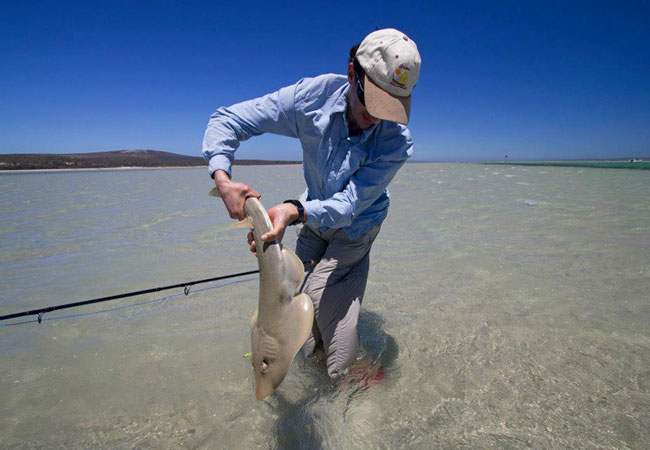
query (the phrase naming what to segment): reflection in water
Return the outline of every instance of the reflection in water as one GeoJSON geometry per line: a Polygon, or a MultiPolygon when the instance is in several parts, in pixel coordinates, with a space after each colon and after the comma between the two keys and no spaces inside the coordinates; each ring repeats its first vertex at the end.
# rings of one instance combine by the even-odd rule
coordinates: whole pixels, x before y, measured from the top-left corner
{"type": "Polygon", "coordinates": [[[399,351],[396,340],[382,329],[384,321],[380,315],[369,311],[362,311],[359,320],[359,326],[361,349],[357,359],[353,362],[344,376],[334,380],[328,378],[324,354],[317,350],[311,357],[305,358],[299,353],[297,364],[301,371],[300,378],[307,379],[308,386],[304,387],[300,397],[294,401],[288,398],[290,389],[286,386],[276,391],[266,403],[278,415],[274,428],[277,449],[310,449],[343,448],[345,440],[347,413],[352,404],[366,394],[370,395],[373,387],[381,383],[389,383],[397,377],[398,369],[395,364],[399,351]]]}

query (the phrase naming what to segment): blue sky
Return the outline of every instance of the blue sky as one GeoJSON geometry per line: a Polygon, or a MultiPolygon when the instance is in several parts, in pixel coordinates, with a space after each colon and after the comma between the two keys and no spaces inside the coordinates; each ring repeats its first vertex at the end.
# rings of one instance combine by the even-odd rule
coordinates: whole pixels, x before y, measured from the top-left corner
{"type": "MultiPolygon", "coordinates": [[[[68,153],[143,148],[198,156],[207,120],[215,108],[268,93],[304,77],[329,72],[344,73],[348,48],[377,27],[398,27],[417,42],[422,58],[422,73],[413,98],[411,129],[416,144],[414,160],[501,160],[506,153],[513,159],[596,158],[650,156],[650,3],[615,1],[519,2],[350,2],[346,8],[332,2],[171,2],[163,1],[95,2],[21,2],[0,5],[0,153],[68,153]]],[[[244,142],[238,152],[238,158],[301,159],[299,145],[295,140],[267,135],[244,142]]]]}

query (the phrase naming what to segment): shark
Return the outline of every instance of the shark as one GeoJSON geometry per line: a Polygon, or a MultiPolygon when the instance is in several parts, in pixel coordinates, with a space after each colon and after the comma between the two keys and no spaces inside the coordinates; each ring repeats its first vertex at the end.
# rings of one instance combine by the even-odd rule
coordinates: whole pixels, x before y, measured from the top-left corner
{"type": "MultiPolygon", "coordinates": [[[[262,203],[256,198],[247,198],[244,205],[246,218],[234,226],[250,228],[253,232],[259,270],[260,281],[258,307],[251,317],[250,325],[251,339],[251,362],[254,370],[256,399],[260,401],[272,394],[285,378],[296,355],[311,333],[314,317],[313,303],[307,294],[298,292],[305,276],[303,263],[290,249],[277,241],[265,242],[260,238],[263,234],[272,230],[272,223],[262,203]]],[[[218,190],[214,187],[210,192],[210,196],[219,196],[218,190]]]]}

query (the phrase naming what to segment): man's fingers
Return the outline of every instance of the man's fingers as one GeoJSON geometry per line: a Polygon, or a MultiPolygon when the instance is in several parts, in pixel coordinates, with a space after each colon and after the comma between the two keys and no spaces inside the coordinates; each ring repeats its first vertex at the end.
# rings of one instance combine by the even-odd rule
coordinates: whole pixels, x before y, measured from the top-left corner
{"type": "Polygon", "coordinates": [[[249,245],[249,249],[256,257],[256,247],[254,239],[254,236],[252,232],[249,232],[247,236],[247,240],[249,245]]]}
{"type": "Polygon", "coordinates": [[[252,197],[257,198],[259,199],[261,196],[255,189],[250,186],[244,184],[245,188],[242,193],[243,193],[244,199],[247,199],[252,197]]]}
{"type": "Polygon", "coordinates": [[[231,219],[239,220],[243,220],[245,217],[243,210],[239,210],[241,211],[235,211],[229,212],[229,215],[231,219]]]}
{"type": "Polygon", "coordinates": [[[277,232],[275,228],[274,229],[266,233],[261,236],[261,239],[266,242],[276,240],[277,236],[277,232]]]}
{"type": "Polygon", "coordinates": [[[282,225],[284,224],[278,223],[273,229],[273,230],[261,236],[262,240],[266,242],[271,241],[276,241],[274,240],[280,241],[282,238],[284,232],[285,226],[282,225]]]}
{"type": "Polygon", "coordinates": [[[251,187],[248,193],[247,193],[245,198],[247,198],[254,197],[258,199],[262,197],[261,196],[257,191],[252,188],[251,187]]]}
{"type": "Polygon", "coordinates": [[[217,183],[217,187],[227,209],[229,214],[230,218],[240,220],[245,219],[245,213],[244,208],[246,199],[251,197],[260,198],[260,194],[253,188],[245,184],[231,181],[228,177],[227,181],[222,179],[217,183]]]}

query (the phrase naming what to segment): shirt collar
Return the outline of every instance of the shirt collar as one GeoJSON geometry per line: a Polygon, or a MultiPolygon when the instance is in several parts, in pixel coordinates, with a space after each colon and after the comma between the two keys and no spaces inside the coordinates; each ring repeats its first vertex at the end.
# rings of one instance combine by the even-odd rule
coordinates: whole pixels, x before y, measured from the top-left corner
{"type": "Polygon", "coordinates": [[[339,92],[338,96],[335,101],[331,110],[331,114],[342,112],[345,112],[347,105],[347,94],[350,87],[349,83],[346,82],[342,88],[339,92]]]}
{"type": "MultiPolygon", "coordinates": [[[[348,128],[349,130],[347,119],[345,112],[347,107],[347,94],[350,88],[350,84],[346,82],[342,89],[331,110],[330,115],[337,113],[343,113],[343,122],[346,129],[346,134],[348,134],[348,128]]],[[[358,142],[362,142],[366,140],[370,135],[377,127],[381,121],[379,123],[371,125],[371,126],[364,130],[363,130],[361,135],[352,137],[348,135],[349,139],[355,138],[358,142]]]]}

